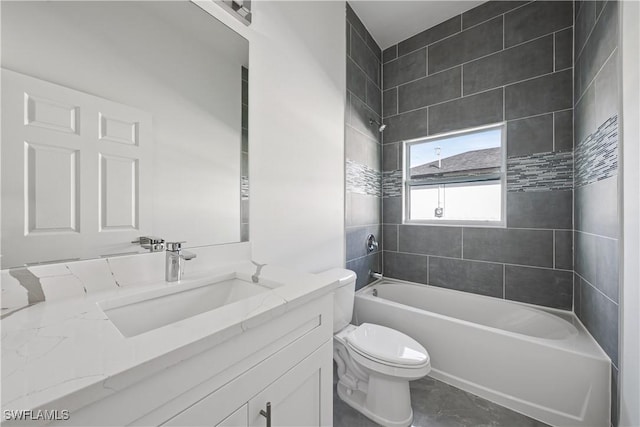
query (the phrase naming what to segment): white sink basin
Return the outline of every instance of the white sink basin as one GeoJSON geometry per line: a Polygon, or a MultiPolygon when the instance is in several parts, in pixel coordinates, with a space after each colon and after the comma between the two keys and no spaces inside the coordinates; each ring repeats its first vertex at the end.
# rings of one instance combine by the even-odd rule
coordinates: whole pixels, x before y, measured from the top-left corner
{"type": "Polygon", "coordinates": [[[125,337],[131,337],[212,310],[225,306],[270,290],[271,289],[227,275],[226,277],[210,280],[203,280],[187,285],[183,284],[167,285],[171,287],[120,298],[97,303],[110,320],[125,337]]]}

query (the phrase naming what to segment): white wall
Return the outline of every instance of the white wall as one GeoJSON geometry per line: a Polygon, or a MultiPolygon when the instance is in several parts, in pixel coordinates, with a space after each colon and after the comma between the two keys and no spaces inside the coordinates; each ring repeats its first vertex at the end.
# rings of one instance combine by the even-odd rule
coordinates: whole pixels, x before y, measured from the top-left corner
{"type": "Polygon", "coordinates": [[[622,121],[623,161],[623,233],[623,279],[621,321],[621,360],[620,383],[620,403],[619,426],[640,427],[640,171],[640,104],[638,98],[640,91],[640,31],[638,27],[640,20],[640,3],[633,0],[621,1],[622,30],[621,34],[622,58],[623,116],[622,121]]]}
{"type": "Polygon", "coordinates": [[[212,2],[201,0],[200,5],[250,40],[249,82],[250,194],[250,236],[254,261],[274,263],[300,270],[313,272],[344,265],[344,112],[346,86],[345,2],[340,1],[293,1],[287,2],[253,1],[253,23],[246,28],[212,2]]]}
{"type": "Polygon", "coordinates": [[[346,82],[345,4],[341,2],[263,2],[254,2],[253,36],[250,48],[250,180],[252,184],[250,225],[254,259],[263,262],[276,263],[307,271],[316,271],[344,264],[344,117],[346,82]]]}

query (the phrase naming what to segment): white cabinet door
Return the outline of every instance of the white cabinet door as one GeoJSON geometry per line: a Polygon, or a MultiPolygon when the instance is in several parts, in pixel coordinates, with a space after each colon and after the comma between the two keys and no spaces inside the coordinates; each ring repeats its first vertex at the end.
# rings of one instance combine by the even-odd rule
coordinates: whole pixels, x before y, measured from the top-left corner
{"type": "Polygon", "coordinates": [[[216,427],[248,427],[248,404],[245,404],[218,424],[217,423],[216,427]]]}
{"type": "Polygon", "coordinates": [[[131,245],[131,240],[150,230],[152,170],[151,137],[152,118],[150,114],[135,108],[18,73],[2,69],[2,76],[2,238],[1,245],[12,249],[3,253],[3,266],[14,266],[35,262],[89,257],[135,251],[140,247],[131,245]]]}
{"type": "Polygon", "coordinates": [[[272,427],[289,426],[295,427],[314,426],[326,426],[332,424],[332,342],[327,342],[311,355],[294,367],[249,401],[249,425],[263,427],[267,425],[267,420],[260,410],[265,410],[268,402],[271,406],[271,423],[272,427]]]}

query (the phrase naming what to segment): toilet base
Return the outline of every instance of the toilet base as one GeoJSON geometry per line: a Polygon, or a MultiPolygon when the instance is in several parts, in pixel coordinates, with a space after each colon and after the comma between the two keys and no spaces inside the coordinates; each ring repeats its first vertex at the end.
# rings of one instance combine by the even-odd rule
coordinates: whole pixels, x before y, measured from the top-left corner
{"type": "MultiPolygon", "coordinates": [[[[385,427],[405,427],[410,426],[413,420],[413,412],[410,403],[408,381],[396,383],[389,388],[383,389],[387,400],[397,397],[399,392],[401,396],[406,394],[406,400],[410,405],[398,405],[401,406],[392,408],[391,412],[396,414],[401,413],[398,419],[391,420],[386,418],[377,411],[372,411],[367,404],[367,394],[359,390],[352,390],[339,382],[337,385],[337,392],[340,399],[356,410],[375,422],[385,427]]],[[[369,401],[376,396],[369,396],[369,401]]],[[[381,408],[383,411],[390,408],[381,408]]]]}

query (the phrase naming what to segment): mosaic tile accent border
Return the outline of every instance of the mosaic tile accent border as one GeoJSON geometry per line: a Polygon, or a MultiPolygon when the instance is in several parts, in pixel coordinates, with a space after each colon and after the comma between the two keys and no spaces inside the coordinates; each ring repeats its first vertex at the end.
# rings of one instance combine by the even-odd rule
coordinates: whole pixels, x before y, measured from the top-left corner
{"type": "Polygon", "coordinates": [[[576,188],[584,186],[617,175],[618,167],[618,116],[616,115],[607,120],[599,127],[597,131],[590,135],[575,148],[575,184],[576,188]]]}
{"type": "MultiPolygon", "coordinates": [[[[524,156],[509,158],[507,162],[507,191],[514,192],[548,191],[559,190],[573,190],[573,152],[547,152],[524,156]]],[[[401,170],[382,172],[382,193],[384,198],[402,196],[403,186],[401,170]]]]}
{"type": "Polygon", "coordinates": [[[373,196],[377,197],[381,197],[382,177],[380,172],[360,163],[347,159],[346,162],[346,191],[348,192],[373,196]]]}
{"type": "Polygon", "coordinates": [[[248,200],[249,198],[249,178],[246,176],[241,176],[241,200],[248,200]]]}
{"type": "Polygon", "coordinates": [[[546,152],[523,156],[513,157],[507,159],[507,191],[512,192],[528,192],[562,190],[571,190],[573,187],[573,152],[546,152]]]}
{"type": "Polygon", "coordinates": [[[403,184],[402,170],[395,170],[393,171],[384,171],[382,175],[382,190],[383,198],[396,197],[402,196],[403,184]]]}

